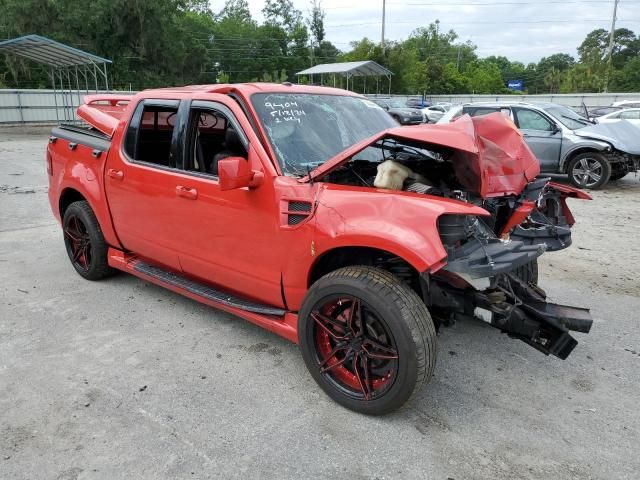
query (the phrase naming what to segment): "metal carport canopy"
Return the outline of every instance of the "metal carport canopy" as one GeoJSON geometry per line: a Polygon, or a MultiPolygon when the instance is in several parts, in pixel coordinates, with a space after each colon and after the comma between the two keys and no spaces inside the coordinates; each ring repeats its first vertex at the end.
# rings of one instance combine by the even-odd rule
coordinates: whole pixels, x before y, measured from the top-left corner
{"type": "Polygon", "coordinates": [[[379,77],[383,76],[388,79],[390,94],[391,88],[391,78],[393,74],[391,71],[377,63],[369,60],[370,61],[343,62],[339,63],[323,64],[317,65],[299,72],[296,74],[297,76],[306,75],[311,76],[311,83],[313,83],[313,75],[320,75],[322,85],[324,75],[332,75],[335,88],[335,79],[336,75],[342,76],[346,77],[347,83],[347,89],[349,89],[349,79],[353,77],[364,77],[364,89],[366,94],[366,77],[371,76],[376,78],[376,85],[378,86],[379,77]]]}
{"type": "Polygon", "coordinates": [[[89,64],[94,64],[113,63],[109,60],[58,42],[48,38],[37,35],[27,35],[20,37],[0,42],[0,52],[21,56],[39,63],[43,63],[52,67],[84,65],[89,64]]]}
{"type": "Polygon", "coordinates": [[[392,75],[392,72],[384,67],[373,61],[359,61],[355,62],[348,62],[325,64],[321,64],[299,72],[295,75],[337,74],[352,76],[383,76],[388,77],[392,75]]]}
{"type": "Polygon", "coordinates": [[[93,76],[96,94],[99,90],[99,76],[104,80],[104,90],[108,91],[107,64],[112,64],[111,60],[86,52],[39,35],[31,34],[0,42],[0,53],[17,56],[45,66],[52,83],[56,113],[56,118],[60,120],[58,109],[61,108],[65,121],[78,121],[75,117],[75,108],[82,103],[80,96],[81,91],[89,93],[89,77],[93,76]],[[58,105],[58,95],[60,95],[61,105],[58,105]]]}

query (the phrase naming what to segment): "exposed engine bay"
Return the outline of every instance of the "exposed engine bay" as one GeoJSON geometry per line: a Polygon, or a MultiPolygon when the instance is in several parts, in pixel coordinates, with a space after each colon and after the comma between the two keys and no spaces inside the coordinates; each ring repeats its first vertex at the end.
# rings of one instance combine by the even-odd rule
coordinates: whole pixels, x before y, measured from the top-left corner
{"type": "Polygon", "coordinates": [[[410,191],[440,195],[453,195],[453,190],[460,189],[461,185],[456,180],[451,160],[454,153],[451,149],[444,147],[425,149],[423,144],[413,145],[405,141],[401,142],[393,139],[382,139],[359,153],[349,161],[325,176],[324,181],[332,183],[410,191]]]}
{"type": "Polygon", "coordinates": [[[469,174],[462,171],[464,160],[462,153],[451,148],[437,145],[427,145],[423,143],[384,138],[364,149],[348,161],[324,176],[323,181],[338,184],[403,191],[438,196],[467,202],[483,208],[492,215],[475,220],[475,227],[466,231],[478,233],[489,242],[502,238],[510,238],[522,241],[526,245],[544,245],[545,250],[554,251],[568,247],[571,243],[570,226],[575,223],[565,202],[567,195],[550,186],[548,178],[541,178],[529,183],[520,195],[502,196],[483,199],[478,192],[469,189],[469,181],[460,181],[459,176],[469,174]]]}

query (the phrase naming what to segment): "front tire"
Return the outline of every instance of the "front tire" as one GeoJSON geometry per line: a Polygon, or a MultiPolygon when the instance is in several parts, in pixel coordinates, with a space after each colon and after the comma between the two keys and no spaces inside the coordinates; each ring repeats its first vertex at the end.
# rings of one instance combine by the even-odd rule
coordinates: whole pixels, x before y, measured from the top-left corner
{"type": "Polygon", "coordinates": [[[320,279],[309,289],[299,314],[298,324],[299,342],[303,358],[313,378],[332,399],[349,409],[369,415],[382,415],[398,409],[432,377],[436,359],[436,334],[434,324],[424,303],[413,290],[389,272],[370,266],[350,266],[333,271],[320,279]]]}
{"type": "Polygon", "coordinates": [[[596,152],[587,152],[575,156],[569,163],[567,171],[571,184],[579,188],[595,189],[599,189],[608,182],[611,176],[611,165],[605,156],[596,152]]]}
{"type": "Polygon", "coordinates": [[[99,280],[110,275],[115,271],[108,265],[107,256],[108,248],[95,214],[86,201],[77,201],[68,206],[64,214],[62,224],[66,249],[70,260],[77,273],[87,280],[99,280]]]}

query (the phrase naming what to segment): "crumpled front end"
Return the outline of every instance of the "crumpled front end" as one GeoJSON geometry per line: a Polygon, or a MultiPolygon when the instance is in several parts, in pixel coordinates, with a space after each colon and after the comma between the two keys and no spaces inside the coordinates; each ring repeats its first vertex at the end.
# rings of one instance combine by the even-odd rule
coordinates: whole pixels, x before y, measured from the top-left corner
{"type": "Polygon", "coordinates": [[[422,282],[425,301],[437,320],[446,324],[460,317],[479,317],[510,336],[521,340],[542,352],[566,359],[578,342],[570,335],[570,331],[589,333],[592,323],[588,309],[555,304],[547,301],[545,292],[536,285],[537,280],[531,273],[536,259],[546,251],[563,249],[571,244],[570,226],[575,222],[566,204],[568,196],[587,198],[582,192],[541,179],[530,183],[518,198],[508,200],[506,204],[495,206],[492,217],[442,215],[438,221],[439,236],[447,252],[447,263],[439,272],[422,274],[422,282]]]}

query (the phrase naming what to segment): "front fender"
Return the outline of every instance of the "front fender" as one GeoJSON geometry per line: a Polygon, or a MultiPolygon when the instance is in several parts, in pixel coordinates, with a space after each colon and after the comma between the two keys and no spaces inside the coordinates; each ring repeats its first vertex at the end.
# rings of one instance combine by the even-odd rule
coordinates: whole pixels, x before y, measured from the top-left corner
{"type": "Polygon", "coordinates": [[[317,256],[338,247],[357,246],[374,248],[387,251],[401,257],[419,271],[435,271],[444,266],[447,254],[441,242],[437,227],[437,218],[444,214],[489,216],[486,210],[464,202],[416,193],[334,185],[325,185],[318,191],[316,216],[315,252],[317,256]]]}
{"type": "Polygon", "coordinates": [[[597,140],[581,138],[576,136],[576,138],[572,139],[570,144],[565,147],[563,144],[559,167],[559,172],[566,172],[567,161],[576,154],[594,150],[600,152],[612,150],[612,145],[606,142],[597,140]]]}

